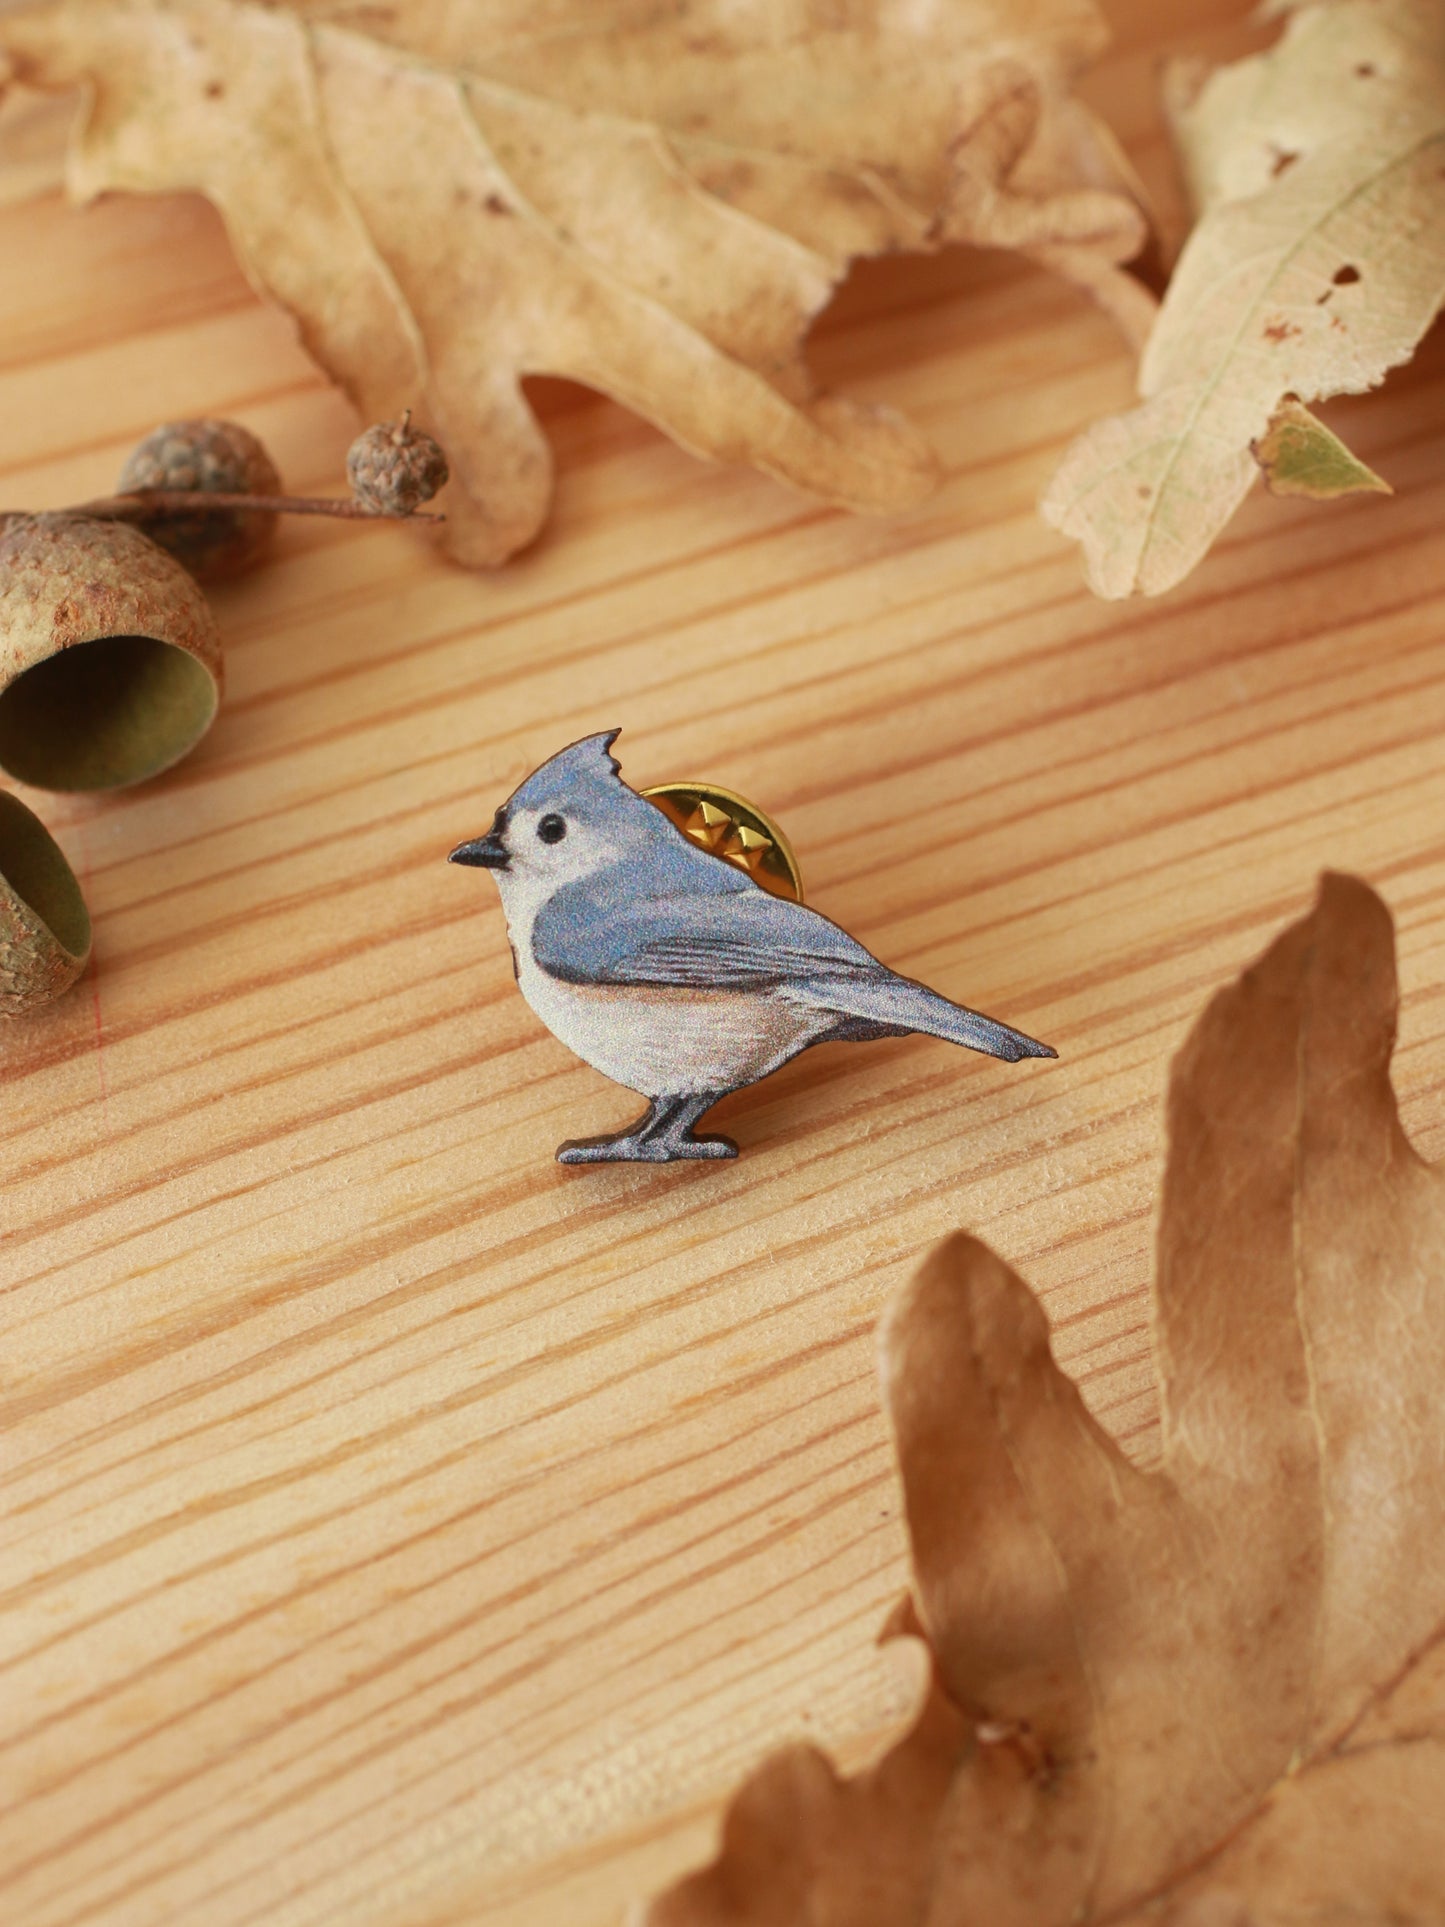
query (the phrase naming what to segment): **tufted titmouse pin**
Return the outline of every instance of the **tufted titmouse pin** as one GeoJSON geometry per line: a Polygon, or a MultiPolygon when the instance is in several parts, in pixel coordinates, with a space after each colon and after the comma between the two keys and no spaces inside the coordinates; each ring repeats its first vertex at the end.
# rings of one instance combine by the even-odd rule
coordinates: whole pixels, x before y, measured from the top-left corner
{"type": "Polygon", "coordinates": [[[587,1063],[650,1100],[647,1114],[625,1133],[563,1143],[556,1155],[562,1164],[735,1157],[738,1149],[730,1139],[694,1135],[696,1122],[722,1096],[759,1080],[814,1043],[923,1032],[1004,1059],[1056,1056],[1052,1049],[889,970],[839,927],[813,910],[764,891],[749,875],[693,844],[654,806],[622,782],[610,749],[619,732],[613,729],[567,747],[529,776],[497,814],[489,832],[452,850],[449,861],[492,869],[500,891],[520,989],[533,1010],[556,1036],[587,1063]]]}

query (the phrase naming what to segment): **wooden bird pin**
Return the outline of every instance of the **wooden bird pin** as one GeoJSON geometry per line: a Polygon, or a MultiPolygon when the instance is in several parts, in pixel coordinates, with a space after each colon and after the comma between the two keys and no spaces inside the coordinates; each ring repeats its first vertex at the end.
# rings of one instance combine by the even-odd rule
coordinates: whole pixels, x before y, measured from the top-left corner
{"type": "Polygon", "coordinates": [[[1006,1060],[1057,1055],[1051,1048],[891,971],[838,926],[808,907],[762,889],[747,872],[696,846],[660,810],[624,783],[610,751],[617,729],[572,744],[529,776],[500,810],[486,834],[457,846],[449,861],[490,869],[497,879],[522,994],[549,1029],[588,1064],[649,1100],[646,1115],[620,1134],[563,1143],[556,1155],[565,1164],[735,1157],[738,1147],[728,1138],[694,1134],[701,1116],[724,1095],[762,1079],[812,1044],[922,1032],[1006,1060]]]}

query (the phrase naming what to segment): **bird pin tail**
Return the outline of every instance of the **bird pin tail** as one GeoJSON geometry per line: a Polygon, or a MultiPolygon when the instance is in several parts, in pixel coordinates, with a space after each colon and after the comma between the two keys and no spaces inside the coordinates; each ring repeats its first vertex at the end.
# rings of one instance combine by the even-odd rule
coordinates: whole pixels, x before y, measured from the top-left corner
{"type": "Polygon", "coordinates": [[[839,982],[833,979],[816,987],[817,1001],[846,1016],[892,1029],[924,1033],[1012,1063],[1026,1057],[1055,1058],[1056,1050],[972,1009],[954,1003],[914,981],[891,974],[872,981],[839,982]]]}

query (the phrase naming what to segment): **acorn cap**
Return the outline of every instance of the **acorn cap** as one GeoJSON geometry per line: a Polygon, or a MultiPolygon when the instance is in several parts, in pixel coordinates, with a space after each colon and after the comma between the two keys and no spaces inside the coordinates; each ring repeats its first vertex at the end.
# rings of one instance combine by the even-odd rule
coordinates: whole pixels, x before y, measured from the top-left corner
{"type": "Polygon", "coordinates": [[[38,818],[16,797],[0,791],[0,1018],[19,1015],[55,1000],[71,987],[84,970],[91,948],[91,921],[76,879],[63,854],[38,818]]]}
{"type": "Polygon", "coordinates": [[[56,790],[94,790],[133,784],[162,771],[188,752],[208,729],[218,707],[222,682],[221,646],[213,614],[202,592],[184,568],[141,533],[123,523],[49,513],[12,519],[0,537],[0,768],[30,785],[56,790]]]}
{"type": "Polygon", "coordinates": [[[141,525],[145,534],[179,560],[197,579],[218,579],[240,573],[264,552],[274,536],[278,516],[272,511],[226,509],[199,513],[199,503],[208,491],[273,496],[281,493],[280,475],[261,441],[240,423],[201,418],[164,424],[145,437],[128,456],[117,483],[120,494],[147,488],[194,491],[198,497],[198,513],[170,511],[149,515],[141,525]]]}

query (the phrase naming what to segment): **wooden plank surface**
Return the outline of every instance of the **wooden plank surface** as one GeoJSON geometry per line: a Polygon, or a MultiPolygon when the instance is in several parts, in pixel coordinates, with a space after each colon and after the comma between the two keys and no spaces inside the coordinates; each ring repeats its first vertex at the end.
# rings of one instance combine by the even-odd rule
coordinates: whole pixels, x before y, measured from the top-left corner
{"type": "MultiPolygon", "coordinates": [[[[903,1536],[873,1372],[878,1310],[934,1240],[957,1225],[982,1233],[1044,1293],[1060,1352],[1104,1422],[1146,1460],[1154,1444],[1145,1296],[1167,1064],[1199,1004],[1308,901],[1322,865],[1363,872],[1396,912],[1405,998],[1396,1079],[1421,1150],[1441,1156],[1445,1012],[1445,352],[1438,337],[1380,393],[1331,412],[1400,493],[1323,510],[1255,498],[1186,589],[1159,603],[1103,606],[1032,506],[1066,438],[1130,395],[1130,362],[1108,322],[1065,286],[1006,259],[960,256],[862,271],[818,336],[827,379],[912,412],[945,456],[946,486],[914,515],[867,522],[819,508],[750,473],[704,468],[597,396],[537,385],[562,472],[556,521],[537,550],[489,580],[451,570],[412,532],[289,526],[273,566],[217,596],[231,680],[221,721],[186,765],[132,794],[84,802],[26,793],[69,850],[97,920],[96,964],[64,1005],[2,1032],[4,1519],[0,1566],[0,1914],[18,1923],[602,1923],[708,1849],[725,1791],[773,1745],[805,1734],[858,1761],[901,1717],[911,1685],[873,1635],[907,1578],[903,1536]],[[709,774],[773,809],[798,847],[812,900],[893,963],[1058,1045],[1058,1064],[1006,1067],[921,1039],[816,1051],[724,1111],[745,1155],[731,1167],[560,1171],[554,1143],[622,1120],[632,1103],[546,1037],[515,993],[495,892],[441,860],[531,766],[580,733],[619,723],[628,779],[709,774]]],[[[296,489],[335,487],[352,421],[238,275],[215,217],[190,199],[66,208],[54,190],[53,122],[12,107],[0,127],[0,465],[6,500],[42,507],[104,490],[131,442],[162,418],[227,413],[260,431],[296,489]]],[[[1153,182],[1168,180],[1151,87],[1161,8],[1118,0],[1119,47],[1091,86],[1153,182]]],[[[1221,45],[1240,7],[1170,8],[1179,45],[1221,45]]]]}

